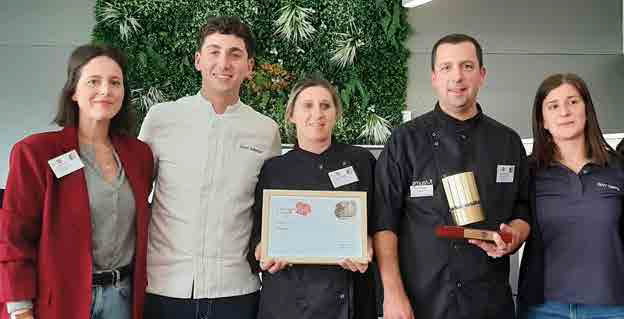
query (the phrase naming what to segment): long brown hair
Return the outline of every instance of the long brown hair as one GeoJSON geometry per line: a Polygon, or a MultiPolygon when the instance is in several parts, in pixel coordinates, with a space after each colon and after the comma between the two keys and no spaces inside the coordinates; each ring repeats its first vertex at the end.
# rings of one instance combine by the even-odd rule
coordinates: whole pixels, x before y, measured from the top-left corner
{"type": "Polygon", "coordinates": [[[122,71],[124,90],[124,96],[121,108],[117,114],[112,118],[109,129],[111,134],[130,135],[134,133],[135,119],[135,115],[131,107],[130,92],[128,85],[126,57],[119,49],[103,45],[88,44],[77,47],[70,56],[67,68],[67,78],[59,98],[58,109],[53,121],[55,123],[62,127],[73,126],[78,126],[79,118],[78,119],[79,112],[77,103],[72,98],[75,92],[78,81],[80,78],[82,69],[88,62],[97,57],[105,56],[111,59],[117,63],[122,71]]]}
{"type": "Polygon", "coordinates": [[[592,159],[592,161],[600,165],[606,165],[608,158],[608,152],[613,150],[607,143],[602,134],[598,121],[594,105],[586,83],[577,75],[572,73],[555,74],[548,77],[542,82],[538,89],[534,100],[532,114],[532,121],[534,141],[533,146],[532,157],[536,162],[538,168],[546,167],[554,160],[558,152],[557,147],[549,131],[544,128],[543,109],[543,101],[550,92],[564,84],[572,85],[579,93],[585,104],[585,109],[586,121],[584,130],[586,150],[586,157],[592,159]]]}

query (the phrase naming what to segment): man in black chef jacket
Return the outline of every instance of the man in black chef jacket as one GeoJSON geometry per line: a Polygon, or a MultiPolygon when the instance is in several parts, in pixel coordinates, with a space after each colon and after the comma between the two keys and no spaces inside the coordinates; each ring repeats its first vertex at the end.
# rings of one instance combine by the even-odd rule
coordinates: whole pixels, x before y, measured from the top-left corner
{"type": "Polygon", "coordinates": [[[485,115],[476,98],[486,76],[480,44],[472,37],[460,33],[442,37],[433,47],[431,61],[431,82],[439,100],[432,111],[410,121],[394,130],[376,165],[375,188],[374,242],[384,290],[384,319],[409,319],[514,318],[514,306],[509,281],[509,255],[516,251],[529,234],[528,181],[526,154],[520,138],[516,132],[485,115]],[[495,243],[441,239],[435,236],[434,229],[437,225],[454,225],[441,181],[442,177],[466,171],[474,173],[486,220],[469,226],[511,233],[514,241],[506,245],[497,234],[495,243]]]}

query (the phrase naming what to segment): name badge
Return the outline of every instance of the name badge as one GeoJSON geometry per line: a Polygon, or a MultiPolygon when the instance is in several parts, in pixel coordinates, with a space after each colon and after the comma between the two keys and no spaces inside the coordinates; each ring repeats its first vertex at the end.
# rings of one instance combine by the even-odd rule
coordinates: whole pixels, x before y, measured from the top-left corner
{"type": "Polygon", "coordinates": [[[514,179],[514,177],[515,165],[497,165],[497,170],[496,183],[512,183],[514,179]]]}
{"type": "Polygon", "coordinates": [[[336,188],[353,183],[359,181],[359,180],[352,166],[347,167],[334,171],[328,173],[330,179],[335,189],[336,188]]]}
{"type": "Polygon", "coordinates": [[[432,197],[433,195],[433,184],[431,183],[423,183],[413,182],[415,183],[410,186],[410,197],[414,198],[419,197],[432,197]]]}
{"type": "Polygon", "coordinates": [[[63,154],[48,161],[50,167],[57,178],[60,178],[80,169],[84,167],[84,165],[75,149],[70,152],[63,154]]]}

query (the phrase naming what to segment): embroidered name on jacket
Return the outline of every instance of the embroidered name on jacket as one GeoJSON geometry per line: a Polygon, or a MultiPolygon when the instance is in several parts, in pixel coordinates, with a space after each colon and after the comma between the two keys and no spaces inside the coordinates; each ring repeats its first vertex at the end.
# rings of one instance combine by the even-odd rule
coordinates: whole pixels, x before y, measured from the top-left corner
{"type": "Polygon", "coordinates": [[[254,152],[260,154],[264,152],[263,150],[255,146],[246,144],[241,144],[240,147],[242,149],[249,150],[254,152]]]}

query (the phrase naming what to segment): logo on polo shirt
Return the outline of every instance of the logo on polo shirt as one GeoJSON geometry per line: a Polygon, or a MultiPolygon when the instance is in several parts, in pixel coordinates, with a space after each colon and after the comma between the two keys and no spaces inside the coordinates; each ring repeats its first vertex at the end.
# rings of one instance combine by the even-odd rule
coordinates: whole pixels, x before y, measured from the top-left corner
{"type": "Polygon", "coordinates": [[[620,188],[616,186],[611,185],[606,183],[601,182],[597,182],[596,185],[601,188],[606,188],[618,191],[620,191],[620,188]]]}

